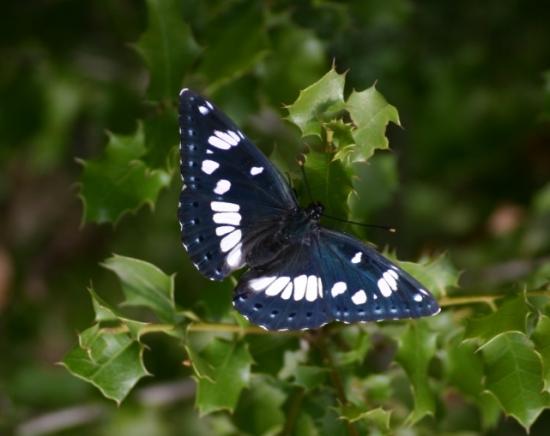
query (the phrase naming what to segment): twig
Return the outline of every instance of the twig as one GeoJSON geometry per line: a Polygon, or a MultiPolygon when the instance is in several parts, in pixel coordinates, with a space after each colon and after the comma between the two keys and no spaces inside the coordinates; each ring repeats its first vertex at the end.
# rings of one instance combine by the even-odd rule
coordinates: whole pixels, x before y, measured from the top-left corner
{"type": "MultiPolygon", "coordinates": [[[[341,377],[334,363],[334,361],[326,343],[324,336],[325,332],[323,329],[317,337],[317,341],[315,342],[326,361],[330,369],[330,378],[335,388],[339,400],[342,406],[346,406],[348,403],[341,377]]],[[[348,432],[350,436],[359,436],[359,433],[353,423],[346,421],[348,432]]]]}

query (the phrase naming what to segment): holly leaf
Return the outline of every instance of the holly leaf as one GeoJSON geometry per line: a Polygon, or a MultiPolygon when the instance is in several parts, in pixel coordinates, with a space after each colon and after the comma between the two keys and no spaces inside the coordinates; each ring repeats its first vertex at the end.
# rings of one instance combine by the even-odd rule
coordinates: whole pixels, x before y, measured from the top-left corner
{"type": "Polygon", "coordinates": [[[414,393],[414,409],[407,419],[410,424],[414,424],[427,415],[433,415],[435,410],[435,397],[429,386],[428,369],[430,361],[435,354],[436,348],[436,334],[428,329],[427,325],[424,321],[410,322],[405,332],[401,336],[398,345],[398,350],[396,356],[396,360],[404,369],[412,385],[412,389],[414,393]]]}
{"type": "Polygon", "coordinates": [[[482,382],[484,375],[483,366],[483,362],[480,355],[476,353],[476,346],[470,342],[461,342],[460,336],[455,336],[449,343],[444,356],[444,365],[447,378],[449,384],[455,386],[463,393],[473,398],[477,398],[483,390],[483,386],[482,382]]]}
{"type": "Polygon", "coordinates": [[[485,364],[485,388],[496,397],[505,412],[516,419],[527,431],[543,410],[550,405],[548,392],[543,392],[544,385],[543,380],[543,370],[540,356],[534,350],[533,345],[524,333],[516,332],[506,332],[498,335],[481,347],[482,354],[485,364]]]}
{"type": "Polygon", "coordinates": [[[120,404],[130,391],[141,378],[150,375],[143,364],[143,346],[127,333],[111,333],[107,331],[102,331],[95,325],[80,334],[79,339],[80,346],[75,348],[67,354],[62,363],[72,374],[97,387],[104,396],[115,401],[120,404]]]}
{"type": "Polygon", "coordinates": [[[537,351],[542,359],[545,389],[548,392],[550,392],[550,317],[545,315],[541,315],[531,337],[537,351]]]}
{"type": "Polygon", "coordinates": [[[328,374],[328,369],[316,366],[303,365],[299,365],[296,369],[294,375],[294,384],[302,387],[309,390],[314,389],[325,384],[328,374]]]}
{"type": "Polygon", "coordinates": [[[201,50],[194,38],[188,25],[183,21],[180,2],[173,0],[146,0],[148,16],[148,27],[134,47],[143,58],[149,70],[150,77],[148,91],[148,97],[153,100],[174,99],[180,87],[185,73],[195,61],[201,50]]]}
{"type": "Polygon", "coordinates": [[[142,125],[140,123],[135,133],[131,135],[116,135],[108,132],[109,140],[103,156],[97,160],[79,161],[83,167],[80,186],[80,197],[83,203],[84,211],[83,215],[86,222],[94,221],[99,223],[114,222],[127,212],[136,210],[144,204],[148,204],[152,208],[161,189],[169,185],[171,177],[165,170],[151,169],[140,159],[146,152],[142,125]]]}
{"type": "Polygon", "coordinates": [[[352,155],[347,157],[353,162],[366,161],[371,157],[376,149],[389,149],[389,143],[385,134],[387,126],[390,122],[400,126],[400,122],[398,112],[396,108],[387,102],[383,95],[376,90],[375,85],[361,92],[353,91],[346,102],[345,107],[356,127],[352,132],[355,144],[352,155]]]}
{"type": "Polygon", "coordinates": [[[241,397],[234,415],[235,420],[238,424],[241,430],[250,435],[276,435],[280,433],[284,426],[285,420],[285,415],[282,410],[282,406],[287,398],[286,394],[268,377],[260,376],[252,377],[250,389],[246,390],[241,397]]]}
{"type": "Polygon", "coordinates": [[[341,419],[344,419],[352,423],[364,420],[369,427],[373,426],[386,433],[390,431],[390,425],[391,411],[384,410],[383,408],[379,408],[369,409],[364,406],[359,406],[351,403],[344,406],[339,406],[338,411],[341,419]]]}
{"type": "Polygon", "coordinates": [[[526,328],[527,316],[531,313],[531,309],[524,295],[522,294],[504,301],[497,311],[487,315],[468,320],[464,336],[465,339],[477,339],[486,342],[501,333],[512,331],[526,332],[526,328]]]}
{"type": "Polygon", "coordinates": [[[298,97],[291,105],[287,106],[289,114],[288,119],[300,128],[303,136],[313,135],[321,138],[322,127],[322,123],[332,120],[345,106],[344,99],[344,92],[345,74],[338,74],[334,68],[333,68],[319,80],[313,84],[301,91],[298,97]]]}
{"type": "Polygon", "coordinates": [[[177,316],[174,298],[174,275],[167,275],[154,265],[138,259],[123,256],[115,255],[107,260],[101,265],[114,272],[120,280],[125,299],[123,304],[131,306],[142,306],[150,308],[162,322],[173,323],[177,322],[177,316]]]}
{"type": "Polygon", "coordinates": [[[348,209],[347,200],[352,188],[351,182],[340,161],[332,161],[332,154],[312,151],[306,155],[304,166],[312,197],[321,201],[325,208],[326,213],[333,216],[346,217],[348,209]]]}
{"type": "Polygon", "coordinates": [[[423,258],[418,263],[403,261],[397,261],[398,265],[413,276],[421,283],[432,293],[437,297],[441,297],[445,296],[449,288],[458,286],[458,279],[460,274],[452,264],[446,254],[442,254],[438,257],[434,258],[423,258]]]}
{"type": "Polygon", "coordinates": [[[250,383],[250,368],[253,360],[248,350],[248,346],[243,342],[230,342],[215,337],[198,355],[201,360],[201,367],[198,371],[194,361],[192,361],[196,376],[197,385],[196,404],[202,416],[223,409],[232,412],[235,408],[241,392],[250,383]],[[208,365],[209,369],[205,370],[204,365],[208,365]]]}
{"type": "Polygon", "coordinates": [[[209,86],[207,94],[210,94],[223,83],[237,78],[254,66],[267,52],[269,45],[266,30],[265,16],[261,2],[240,2],[228,12],[209,25],[208,39],[206,43],[207,47],[204,58],[197,71],[204,76],[209,86]]]}

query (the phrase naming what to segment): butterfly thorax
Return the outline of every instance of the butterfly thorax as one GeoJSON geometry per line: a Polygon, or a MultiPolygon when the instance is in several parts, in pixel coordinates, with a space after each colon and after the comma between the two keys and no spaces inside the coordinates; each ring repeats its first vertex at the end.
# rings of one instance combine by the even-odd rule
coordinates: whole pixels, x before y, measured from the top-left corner
{"type": "Polygon", "coordinates": [[[319,203],[313,203],[304,209],[300,208],[293,209],[283,216],[276,222],[271,224],[268,231],[261,232],[264,237],[257,241],[248,254],[247,259],[248,264],[254,266],[266,265],[278,258],[284,257],[284,253],[289,247],[298,245],[310,245],[313,238],[316,238],[320,230],[320,218],[325,208],[319,203]]]}

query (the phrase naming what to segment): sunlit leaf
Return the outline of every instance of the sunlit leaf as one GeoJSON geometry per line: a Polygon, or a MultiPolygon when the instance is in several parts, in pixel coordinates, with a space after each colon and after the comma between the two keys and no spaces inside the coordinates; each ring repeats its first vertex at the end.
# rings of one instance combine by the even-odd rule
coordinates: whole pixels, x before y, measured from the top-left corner
{"type": "Polygon", "coordinates": [[[287,107],[289,114],[289,120],[298,126],[302,132],[302,136],[315,135],[321,138],[322,126],[322,122],[330,121],[344,106],[344,90],[345,74],[338,74],[335,69],[332,69],[318,81],[301,91],[297,100],[287,107]]]}
{"type": "Polygon", "coordinates": [[[435,397],[429,385],[428,368],[430,361],[435,354],[436,346],[436,333],[430,331],[425,323],[421,321],[409,323],[406,331],[400,338],[397,351],[396,360],[404,369],[411,383],[414,394],[414,409],[408,418],[408,421],[413,424],[417,422],[427,415],[433,415],[435,410],[435,397]]]}
{"type": "Polygon", "coordinates": [[[146,63],[149,71],[149,80],[148,97],[153,100],[175,99],[182,84],[184,75],[193,63],[200,52],[200,48],[194,39],[189,26],[183,21],[180,3],[176,0],[146,0],[148,16],[148,28],[141,36],[135,47],[146,63]]]}
{"type": "Polygon", "coordinates": [[[99,330],[95,326],[83,332],[79,337],[80,345],[67,354],[62,363],[72,374],[96,386],[104,396],[120,403],[140,379],[149,374],[143,364],[143,346],[126,333],[111,333],[99,330]]]}
{"type": "Polygon", "coordinates": [[[153,207],[160,190],[169,185],[171,177],[166,171],[147,167],[141,159],[146,151],[141,123],[133,135],[117,135],[109,133],[109,140],[103,156],[96,160],[80,161],[83,166],[80,187],[80,195],[84,208],[84,220],[101,223],[117,221],[124,213],[135,210],[144,204],[153,207]]]}
{"type": "Polygon", "coordinates": [[[501,333],[512,331],[526,332],[526,328],[527,316],[531,313],[531,309],[524,295],[522,294],[503,302],[496,312],[483,316],[468,320],[464,336],[465,339],[479,339],[485,342],[501,333]]]}
{"type": "Polygon", "coordinates": [[[550,317],[545,315],[541,315],[531,337],[532,340],[535,345],[535,349],[540,355],[542,360],[545,388],[546,391],[550,392],[550,317]]]}
{"type": "Polygon", "coordinates": [[[235,410],[241,391],[250,383],[250,368],[253,361],[245,342],[230,342],[217,338],[209,343],[199,354],[203,365],[207,365],[211,368],[207,371],[211,376],[204,377],[204,369],[196,373],[197,387],[196,404],[201,414],[206,414],[223,409],[231,411],[235,410]]]}
{"type": "Polygon", "coordinates": [[[418,263],[403,261],[398,261],[398,265],[417,279],[421,283],[432,293],[437,297],[442,297],[446,295],[448,289],[454,287],[458,286],[459,273],[453,265],[445,253],[435,258],[427,258],[421,259],[418,263]]]}
{"type": "Polygon", "coordinates": [[[175,322],[177,317],[174,299],[174,275],[170,276],[164,273],[154,265],[141,260],[123,256],[116,255],[104,261],[103,266],[112,271],[117,275],[120,281],[125,298],[124,304],[134,306],[143,306],[152,310],[162,322],[175,322]]]}
{"type": "Polygon", "coordinates": [[[485,386],[498,400],[505,412],[514,417],[527,431],[544,409],[550,405],[550,398],[547,392],[543,392],[544,385],[543,380],[542,363],[539,355],[534,351],[532,343],[523,333],[510,331],[500,334],[484,345],[481,349],[486,367],[485,372],[486,376],[485,386]]]}

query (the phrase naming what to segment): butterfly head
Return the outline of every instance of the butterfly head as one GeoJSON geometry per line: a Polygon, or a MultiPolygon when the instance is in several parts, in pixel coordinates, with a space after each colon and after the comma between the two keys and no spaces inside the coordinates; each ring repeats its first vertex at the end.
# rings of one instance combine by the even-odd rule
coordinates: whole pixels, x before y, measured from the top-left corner
{"type": "Polygon", "coordinates": [[[309,220],[319,222],[322,215],[324,211],[324,206],[319,202],[312,202],[305,210],[306,214],[309,220]]]}

